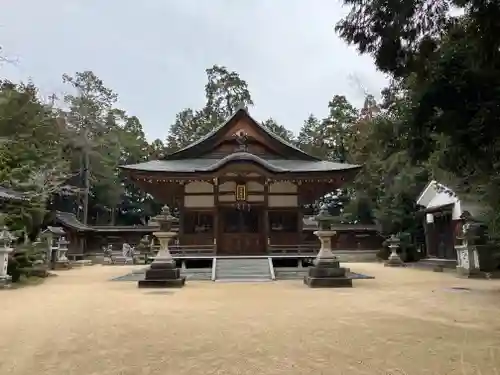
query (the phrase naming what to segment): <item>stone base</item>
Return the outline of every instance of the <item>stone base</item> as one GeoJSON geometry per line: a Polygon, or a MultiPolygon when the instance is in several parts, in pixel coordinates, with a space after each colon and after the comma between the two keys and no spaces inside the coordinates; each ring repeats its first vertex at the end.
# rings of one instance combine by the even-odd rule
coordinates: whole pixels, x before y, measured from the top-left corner
{"type": "Polygon", "coordinates": [[[150,268],[145,271],[145,280],[141,280],[137,283],[139,288],[178,288],[184,286],[186,278],[180,275],[180,269],[176,267],[175,261],[165,262],[158,262],[156,261],[151,264],[150,268]]]}
{"type": "Polygon", "coordinates": [[[138,287],[141,288],[180,288],[184,286],[186,278],[183,276],[178,279],[164,280],[142,280],[138,281],[138,287]]]}
{"type": "Polygon", "coordinates": [[[496,279],[500,278],[500,271],[492,272],[486,272],[478,270],[471,270],[461,267],[457,266],[456,268],[457,276],[460,278],[482,279],[496,279]]]}
{"type": "Polygon", "coordinates": [[[404,267],[407,265],[398,257],[396,258],[389,258],[384,264],[384,266],[389,267],[404,267]]]}
{"type": "Polygon", "coordinates": [[[304,284],[305,284],[312,288],[318,288],[322,287],[327,288],[352,287],[352,279],[346,276],[348,272],[348,269],[340,267],[337,258],[333,259],[320,259],[316,261],[316,265],[308,268],[308,275],[304,277],[304,284]]]}
{"type": "Polygon", "coordinates": [[[352,279],[345,277],[323,278],[316,278],[308,276],[304,276],[304,284],[312,288],[333,288],[352,287],[352,279]]]}
{"type": "Polygon", "coordinates": [[[383,266],[388,267],[406,267],[406,264],[404,263],[390,263],[387,262],[383,264],[385,265],[383,266]]]}
{"type": "Polygon", "coordinates": [[[6,278],[0,278],[0,289],[8,289],[10,288],[12,284],[10,276],[6,278]]]}

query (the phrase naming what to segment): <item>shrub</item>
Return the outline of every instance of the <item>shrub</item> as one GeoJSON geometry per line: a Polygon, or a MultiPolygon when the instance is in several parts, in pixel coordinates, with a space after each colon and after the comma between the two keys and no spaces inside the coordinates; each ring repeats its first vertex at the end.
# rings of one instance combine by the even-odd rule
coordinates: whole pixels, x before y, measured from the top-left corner
{"type": "Polygon", "coordinates": [[[39,254],[31,243],[26,245],[19,245],[9,256],[7,272],[12,278],[12,282],[17,282],[23,277],[30,277],[33,272],[33,266],[36,261],[41,259],[39,254]]]}

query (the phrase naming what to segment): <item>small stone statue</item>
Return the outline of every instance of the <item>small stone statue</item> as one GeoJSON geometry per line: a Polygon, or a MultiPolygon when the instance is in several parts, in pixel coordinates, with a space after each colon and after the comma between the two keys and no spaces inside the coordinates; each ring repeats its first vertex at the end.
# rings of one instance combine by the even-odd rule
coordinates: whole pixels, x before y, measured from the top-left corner
{"type": "Polygon", "coordinates": [[[134,248],[127,243],[125,242],[122,246],[122,256],[126,258],[133,258],[134,254],[134,248]]]}

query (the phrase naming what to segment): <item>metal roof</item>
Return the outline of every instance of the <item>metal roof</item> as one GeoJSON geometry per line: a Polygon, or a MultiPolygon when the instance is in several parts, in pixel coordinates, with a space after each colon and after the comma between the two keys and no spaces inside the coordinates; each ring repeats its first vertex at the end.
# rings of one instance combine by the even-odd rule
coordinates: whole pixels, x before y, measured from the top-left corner
{"type": "Polygon", "coordinates": [[[169,160],[155,160],[137,164],[121,166],[121,169],[150,172],[185,172],[190,173],[215,171],[227,163],[234,161],[247,161],[254,162],[271,171],[276,173],[291,172],[319,172],[340,171],[360,168],[361,166],[357,165],[323,161],[292,160],[284,159],[264,159],[256,155],[245,152],[237,152],[220,159],[191,159],[169,160]]]}
{"type": "Polygon", "coordinates": [[[91,226],[83,224],[76,216],[75,214],[69,212],[65,212],[57,211],[56,214],[56,220],[66,227],[77,231],[84,232],[96,232],[101,233],[106,232],[140,232],[149,233],[159,229],[157,226],[114,226],[110,225],[100,226],[91,226]]]}
{"type": "Polygon", "coordinates": [[[84,224],[80,221],[77,218],[74,213],[64,212],[59,211],[57,212],[56,213],[56,220],[60,222],[64,227],[70,228],[77,231],[90,231],[94,230],[91,227],[84,224]]]}

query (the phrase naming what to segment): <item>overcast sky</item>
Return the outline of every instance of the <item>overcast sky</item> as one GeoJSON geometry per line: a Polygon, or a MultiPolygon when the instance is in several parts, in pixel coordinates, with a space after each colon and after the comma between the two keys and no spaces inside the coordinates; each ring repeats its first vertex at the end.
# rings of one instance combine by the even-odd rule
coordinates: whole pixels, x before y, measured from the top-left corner
{"type": "Polygon", "coordinates": [[[345,94],[354,104],[361,105],[365,90],[377,96],[387,81],[375,68],[370,57],[360,56],[335,35],[333,26],[347,11],[338,0],[53,0],[1,0],[0,23],[0,42],[6,56],[19,60],[16,65],[5,65],[0,68],[0,76],[15,80],[31,79],[41,88],[44,95],[64,92],[61,74],[92,69],[119,96],[120,106],[129,113],[139,117],[149,139],[164,138],[178,111],[187,107],[200,108],[204,101],[205,69],[215,64],[225,65],[247,81],[256,106],[250,112],[258,121],[271,117],[296,133],[310,112],[320,117],[326,115],[328,101],[335,94],[345,94]]]}

